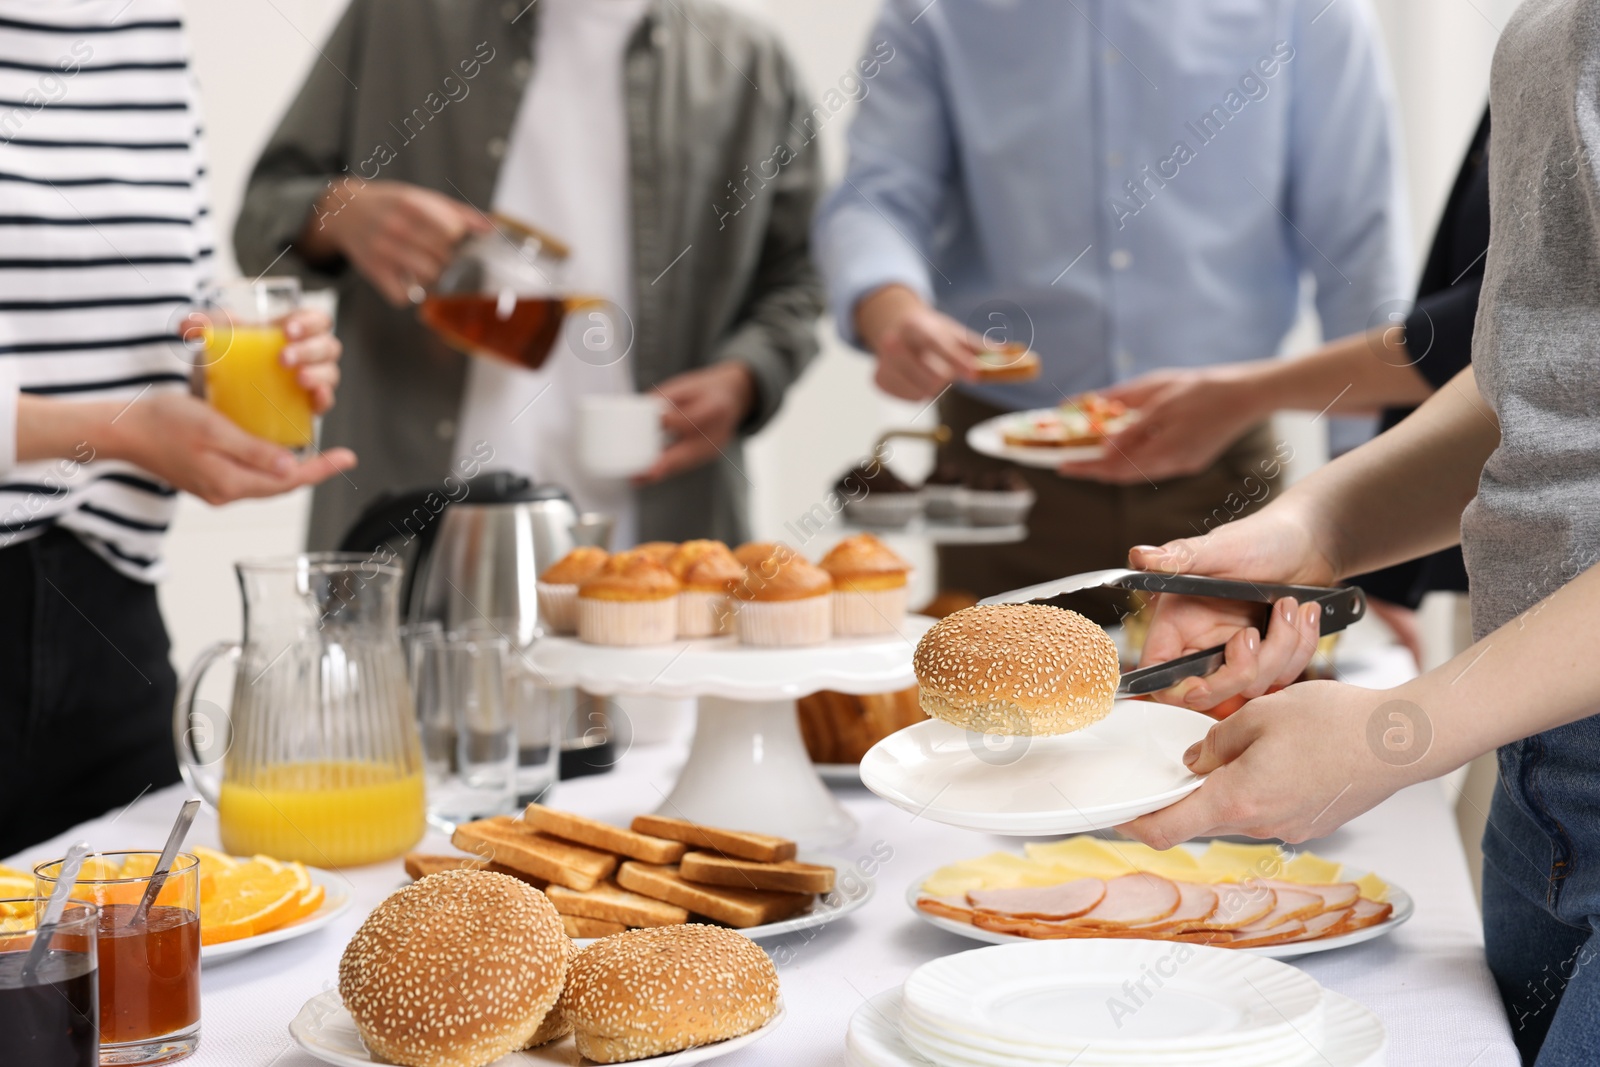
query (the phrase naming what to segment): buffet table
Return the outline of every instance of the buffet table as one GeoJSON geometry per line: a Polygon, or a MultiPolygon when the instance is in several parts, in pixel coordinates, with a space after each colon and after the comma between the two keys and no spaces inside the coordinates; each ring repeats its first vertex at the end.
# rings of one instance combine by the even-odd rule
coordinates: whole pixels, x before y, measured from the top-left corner
{"type": "MultiPolygon", "coordinates": [[[[1390,1067],[1512,1067],[1518,1062],[1497,994],[1484,961],[1479,923],[1446,787],[1429,782],[1407,790],[1310,848],[1393,880],[1415,897],[1417,915],[1390,937],[1300,960],[1300,965],[1328,987],[1356,999],[1382,1016],[1389,1030],[1390,1067]]],[[[957,830],[915,818],[857,787],[841,787],[841,800],[861,826],[854,840],[833,850],[842,867],[860,861],[875,872],[876,893],[864,908],[828,926],[764,943],[779,969],[788,1019],[772,1036],[723,1060],[730,1066],[843,1064],[846,1023],[865,999],[902,982],[916,966],[936,957],[977,947],[978,943],[929,927],[911,913],[902,897],[909,882],[946,863],[997,849],[1020,848],[1020,841],[957,830]]],[[[405,881],[398,861],[344,872],[355,905],[325,929],[203,970],[203,1038],[193,1067],[314,1067],[319,1062],[292,1045],[286,1027],[306,999],[335,985],[339,953],[369,909],[405,881]]],[[[561,783],[550,803],[620,824],[660,804],[686,754],[681,743],[634,748],[610,775],[561,783]]],[[[19,866],[60,855],[70,841],[82,837],[101,849],[159,847],[185,792],[180,786],[147,795],[123,812],[91,821],[10,861],[19,866]]],[[[201,813],[190,842],[219,845],[214,813],[201,813]]],[[[453,852],[445,840],[430,835],[422,849],[453,852]]]]}

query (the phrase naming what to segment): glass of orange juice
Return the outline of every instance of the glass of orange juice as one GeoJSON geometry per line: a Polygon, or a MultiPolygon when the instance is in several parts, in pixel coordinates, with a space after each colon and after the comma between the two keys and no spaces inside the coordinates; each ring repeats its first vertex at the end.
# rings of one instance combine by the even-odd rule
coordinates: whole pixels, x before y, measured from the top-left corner
{"type": "Polygon", "coordinates": [[[202,369],[206,395],[211,405],[248,433],[292,449],[306,449],[314,444],[315,423],[311,394],[297,382],[295,368],[283,365],[281,355],[286,342],[283,319],[301,304],[301,290],[295,278],[268,278],[226,283],[210,294],[205,303],[205,348],[202,369]]]}

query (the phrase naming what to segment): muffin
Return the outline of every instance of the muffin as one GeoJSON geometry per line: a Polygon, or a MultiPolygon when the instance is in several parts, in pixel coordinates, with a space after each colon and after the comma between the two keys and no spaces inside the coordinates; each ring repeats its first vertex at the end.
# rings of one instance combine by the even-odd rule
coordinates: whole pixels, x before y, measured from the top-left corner
{"type": "Polygon", "coordinates": [[[924,511],[928,518],[944,521],[959,521],[964,519],[966,514],[966,494],[963,471],[957,466],[949,461],[938,464],[926,480],[921,491],[924,511]]]}
{"type": "Polygon", "coordinates": [[[843,499],[843,512],[850,521],[859,525],[896,528],[905,526],[922,512],[920,492],[896,476],[884,463],[873,461],[853,468],[837,480],[834,489],[843,499]]]}
{"type": "Polygon", "coordinates": [[[778,542],[761,542],[753,541],[742,544],[733,550],[733,555],[740,565],[748,569],[754,567],[771,556],[776,549],[783,546],[778,542]]]}
{"type": "Polygon", "coordinates": [[[703,637],[732,633],[732,610],[730,595],[733,588],[745,575],[745,570],[723,542],[711,540],[695,540],[681,544],[667,566],[682,587],[678,597],[678,637],[703,637]]]}
{"type": "Polygon", "coordinates": [[[741,642],[755,646],[786,647],[819,644],[831,637],[833,581],[828,574],[785,546],[777,545],[772,555],[748,570],[735,589],[737,631],[741,642]]]}
{"type": "Polygon", "coordinates": [[[584,546],[573,550],[538,576],[536,588],[540,616],[547,633],[572,635],[577,630],[577,599],[579,585],[602,570],[610,555],[601,548],[584,546]]]}
{"type": "Polygon", "coordinates": [[[636,545],[632,550],[663,566],[667,566],[680,547],[677,543],[661,541],[652,541],[636,545]]]}
{"type": "Polygon", "coordinates": [[[967,512],[971,524],[981,526],[1004,526],[1024,523],[1037,497],[1021,473],[1014,468],[1003,468],[976,473],[968,482],[967,495],[967,512]]]}
{"type": "Polygon", "coordinates": [[[871,533],[862,533],[840,541],[818,564],[832,578],[832,629],[835,636],[860,636],[895,632],[904,618],[907,606],[909,565],[871,533]]]}
{"type": "Polygon", "coordinates": [[[601,571],[580,584],[577,601],[577,631],[580,639],[591,644],[622,646],[659,644],[673,641],[677,635],[679,583],[668,569],[637,550],[611,556],[601,571]]]}

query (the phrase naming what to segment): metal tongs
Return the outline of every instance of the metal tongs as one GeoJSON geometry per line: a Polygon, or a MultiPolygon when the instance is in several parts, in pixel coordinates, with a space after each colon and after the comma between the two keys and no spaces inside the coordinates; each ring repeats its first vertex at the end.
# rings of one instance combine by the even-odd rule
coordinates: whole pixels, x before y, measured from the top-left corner
{"type": "MultiPolygon", "coordinates": [[[[1048,604],[1067,595],[1090,589],[1114,588],[1245,601],[1270,605],[1288,596],[1302,603],[1318,603],[1321,607],[1320,634],[1338,633],[1364,616],[1367,600],[1359,588],[1290,585],[1192,575],[1116,569],[1108,569],[1074,575],[985,598],[981,604],[1048,604]]],[[[1208,675],[1223,664],[1225,647],[1221,645],[1122,674],[1118,690],[1119,696],[1139,696],[1163,690],[1186,678],[1208,675]]]]}

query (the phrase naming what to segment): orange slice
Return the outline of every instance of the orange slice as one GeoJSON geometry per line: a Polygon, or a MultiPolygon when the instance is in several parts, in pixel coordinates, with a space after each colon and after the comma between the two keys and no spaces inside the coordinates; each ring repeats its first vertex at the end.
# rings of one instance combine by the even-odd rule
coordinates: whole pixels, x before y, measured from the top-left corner
{"type": "Polygon", "coordinates": [[[257,935],[275,929],[298,914],[305,892],[295,871],[275,861],[261,862],[266,857],[258,857],[231,870],[219,871],[214,875],[212,896],[201,903],[201,924],[202,944],[213,944],[257,935]]]}
{"type": "Polygon", "coordinates": [[[148,877],[153,873],[159,857],[155,854],[137,854],[126,857],[118,873],[119,878],[148,877]]]}

